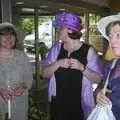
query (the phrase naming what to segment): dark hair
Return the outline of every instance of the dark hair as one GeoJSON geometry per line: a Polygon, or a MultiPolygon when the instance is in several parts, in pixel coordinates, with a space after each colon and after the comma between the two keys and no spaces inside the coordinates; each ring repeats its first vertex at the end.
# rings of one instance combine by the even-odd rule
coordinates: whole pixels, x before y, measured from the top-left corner
{"type": "Polygon", "coordinates": [[[80,39],[82,35],[82,33],[80,32],[71,32],[73,33],[68,33],[68,36],[72,39],[80,39]]]}
{"type": "Polygon", "coordinates": [[[14,28],[10,26],[5,26],[7,27],[0,28],[0,35],[5,35],[10,34],[14,36],[15,36],[15,44],[13,48],[15,48],[18,42],[17,36],[16,32],[14,28]]]}
{"type": "Polygon", "coordinates": [[[109,34],[111,27],[112,27],[118,24],[119,25],[120,25],[120,21],[115,21],[110,23],[109,23],[107,27],[106,28],[106,35],[109,36],[109,34]]]}

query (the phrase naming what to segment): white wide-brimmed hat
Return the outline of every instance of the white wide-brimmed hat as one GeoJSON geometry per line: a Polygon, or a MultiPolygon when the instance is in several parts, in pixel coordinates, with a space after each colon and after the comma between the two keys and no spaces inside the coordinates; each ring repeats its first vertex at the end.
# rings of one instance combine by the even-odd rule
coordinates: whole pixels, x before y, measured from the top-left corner
{"type": "Polygon", "coordinates": [[[120,14],[116,14],[118,15],[113,15],[104,17],[99,20],[97,24],[97,27],[100,33],[108,40],[109,40],[107,35],[106,34],[106,28],[111,22],[120,21],[120,14]]]}
{"type": "Polygon", "coordinates": [[[11,27],[14,28],[14,25],[12,23],[6,22],[2,22],[4,23],[0,23],[0,29],[3,29],[7,27],[11,27]]]}

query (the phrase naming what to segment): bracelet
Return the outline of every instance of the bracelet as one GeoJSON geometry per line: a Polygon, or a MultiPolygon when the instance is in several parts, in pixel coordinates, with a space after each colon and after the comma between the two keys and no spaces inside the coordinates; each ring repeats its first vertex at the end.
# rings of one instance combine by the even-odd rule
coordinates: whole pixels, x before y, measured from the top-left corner
{"type": "Polygon", "coordinates": [[[83,68],[84,69],[80,71],[83,72],[86,70],[86,65],[84,65],[83,68]]]}

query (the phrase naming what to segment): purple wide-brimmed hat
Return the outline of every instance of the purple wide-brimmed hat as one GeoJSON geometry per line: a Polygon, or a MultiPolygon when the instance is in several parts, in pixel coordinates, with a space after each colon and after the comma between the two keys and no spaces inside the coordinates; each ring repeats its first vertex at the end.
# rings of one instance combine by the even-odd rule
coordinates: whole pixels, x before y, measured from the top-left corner
{"type": "Polygon", "coordinates": [[[63,13],[57,15],[56,19],[53,21],[53,26],[57,28],[65,27],[77,32],[79,32],[82,28],[82,21],[79,16],[76,15],[72,13],[67,12],[63,12],[63,13]]]}

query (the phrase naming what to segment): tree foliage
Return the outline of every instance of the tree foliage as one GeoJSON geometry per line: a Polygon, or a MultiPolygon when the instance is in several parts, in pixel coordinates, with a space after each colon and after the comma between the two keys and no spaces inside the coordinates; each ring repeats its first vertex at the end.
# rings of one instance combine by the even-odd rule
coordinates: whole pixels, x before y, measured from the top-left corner
{"type": "MultiPolygon", "coordinates": [[[[22,21],[22,26],[26,33],[26,34],[30,34],[35,31],[34,28],[34,18],[32,17],[30,18],[23,18],[22,21]]],[[[50,16],[43,16],[45,17],[40,17],[38,21],[39,23],[40,24],[44,22],[47,22],[51,19],[53,18],[50,16]]]]}
{"type": "Polygon", "coordinates": [[[22,24],[23,28],[27,34],[31,34],[34,30],[34,20],[31,18],[27,18],[23,19],[23,20],[22,24]]]}

